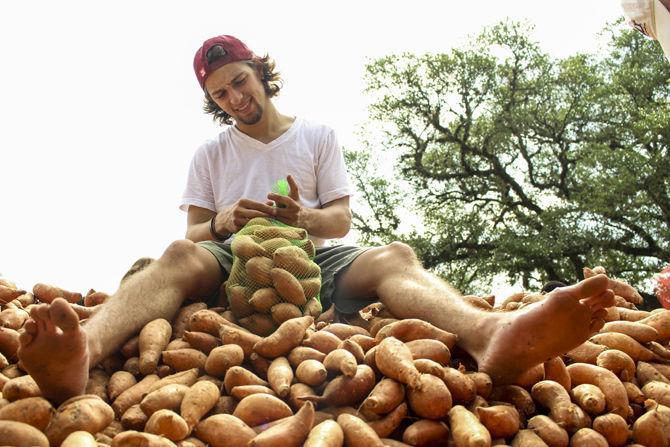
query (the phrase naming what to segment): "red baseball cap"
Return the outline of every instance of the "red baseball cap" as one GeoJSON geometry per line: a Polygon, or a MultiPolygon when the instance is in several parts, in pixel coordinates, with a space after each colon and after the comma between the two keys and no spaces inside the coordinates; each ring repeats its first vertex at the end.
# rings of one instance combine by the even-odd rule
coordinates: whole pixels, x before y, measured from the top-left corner
{"type": "Polygon", "coordinates": [[[234,36],[226,35],[219,35],[211,38],[205,41],[195,54],[193,65],[196,76],[201,87],[204,91],[205,82],[208,76],[217,69],[229,63],[240,61],[250,60],[255,57],[254,53],[241,41],[234,36]],[[208,62],[208,54],[210,57],[211,63],[208,62]],[[210,55],[210,51],[216,52],[210,55]]]}

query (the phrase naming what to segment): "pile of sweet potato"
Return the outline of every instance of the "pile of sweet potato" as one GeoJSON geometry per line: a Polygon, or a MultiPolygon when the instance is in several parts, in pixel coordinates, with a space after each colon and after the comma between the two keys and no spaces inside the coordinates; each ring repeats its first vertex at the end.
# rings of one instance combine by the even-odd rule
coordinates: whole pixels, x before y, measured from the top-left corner
{"type": "MultiPolygon", "coordinates": [[[[116,353],[91,371],[87,392],[54,408],[17,362],[18,333],[32,304],[64,295],[73,304],[83,320],[108,296],[91,290],[85,297],[38,283],[30,293],[16,288],[11,282],[0,280],[0,445],[35,446],[341,446],[477,446],[500,445],[527,446],[670,446],[670,311],[660,309],[652,312],[637,310],[634,304],[617,297],[617,306],[610,308],[604,329],[582,345],[529,371],[514,385],[497,386],[486,374],[477,372],[471,359],[455,346],[457,337],[420,320],[397,320],[377,307],[360,325],[315,323],[309,315],[286,321],[272,334],[263,338],[240,327],[226,307],[207,309],[203,303],[186,303],[172,322],[154,319],[116,353]]],[[[490,298],[466,297],[474,305],[497,312],[512,311],[543,298],[536,294],[517,294],[494,309],[490,298]]]]}

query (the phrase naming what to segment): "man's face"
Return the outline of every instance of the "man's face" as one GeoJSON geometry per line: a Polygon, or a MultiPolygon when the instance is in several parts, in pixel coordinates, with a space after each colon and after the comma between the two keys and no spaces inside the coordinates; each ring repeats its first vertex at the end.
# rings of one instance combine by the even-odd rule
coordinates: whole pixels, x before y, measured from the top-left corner
{"type": "Polygon", "coordinates": [[[246,125],[252,125],[258,123],[262,118],[267,96],[257,70],[247,63],[243,62],[236,62],[227,64],[211,73],[205,82],[205,88],[211,97],[221,109],[227,113],[235,120],[246,125]]]}

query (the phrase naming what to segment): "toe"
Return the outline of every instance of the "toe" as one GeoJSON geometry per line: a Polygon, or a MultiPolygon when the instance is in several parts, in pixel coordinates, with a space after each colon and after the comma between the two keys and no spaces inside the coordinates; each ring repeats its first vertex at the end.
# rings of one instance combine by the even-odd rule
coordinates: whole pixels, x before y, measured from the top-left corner
{"type": "Polygon", "coordinates": [[[79,326],[79,319],[75,311],[72,309],[67,301],[61,298],[57,298],[50,304],[49,311],[50,321],[52,321],[54,325],[58,327],[65,332],[71,331],[77,329],[79,326]]]}

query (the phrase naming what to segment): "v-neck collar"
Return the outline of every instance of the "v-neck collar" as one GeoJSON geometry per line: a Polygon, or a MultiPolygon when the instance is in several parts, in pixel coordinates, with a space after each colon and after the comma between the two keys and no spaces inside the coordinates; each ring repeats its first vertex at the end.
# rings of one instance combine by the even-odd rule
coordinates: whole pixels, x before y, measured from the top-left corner
{"type": "Polygon", "coordinates": [[[279,136],[273,140],[267,143],[264,143],[246,134],[233,125],[231,131],[234,137],[242,140],[248,146],[258,150],[268,151],[277,146],[282,144],[287,140],[292,137],[298,127],[301,120],[299,117],[296,117],[290,127],[279,136]]]}

